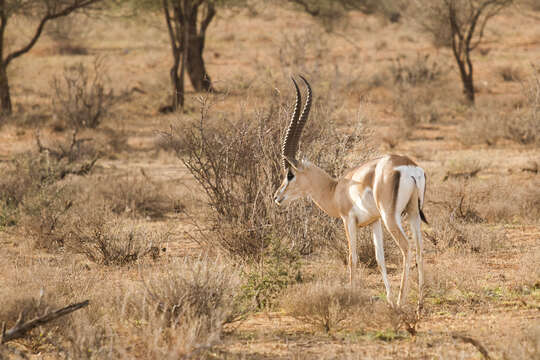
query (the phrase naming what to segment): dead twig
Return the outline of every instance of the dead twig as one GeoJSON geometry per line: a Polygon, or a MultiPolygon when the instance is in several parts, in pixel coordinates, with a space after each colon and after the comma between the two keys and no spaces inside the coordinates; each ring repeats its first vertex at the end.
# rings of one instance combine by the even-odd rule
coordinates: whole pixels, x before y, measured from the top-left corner
{"type": "Polygon", "coordinates": [[[484,358],[485,359],[490,360],[492,359],[489,354],[486,348],[477,340],[471,337],[457,333],[453,333],[451,334],[452,338],[462,340],[463,342],[468,343],[472,345],[481,353],[484,358]]]}
{"type": "Polygon", "coordinates": [[[0,337],[0,344],[23,337],[27,332],[41,325],[45,324],[63,316],[89,305],[89,300],[84,300],[86,301],[69,305],[63,308],[47,313],[44,315],[23,323],[23,314],[22,311],[14,327],[6,331],[6,326],[3,322],[0,337]]]}
{"type": "Polygon", "coordinates": [[[74,129],[71,135],[71,140],[63,146],[61,143],[59,146],[59,150],[47,147],[42,144],[40,137],[40,131],[36,129],[35,135],[39,153],[48,152],[50,156],[51,156],[57,160],[60,160],[64,158],[69,158],[70,162],[75,153],[80,151],[81,145],[85,142],[92,141],[92,139],[90,138],[77,139],[78,129],[74,129]]]}

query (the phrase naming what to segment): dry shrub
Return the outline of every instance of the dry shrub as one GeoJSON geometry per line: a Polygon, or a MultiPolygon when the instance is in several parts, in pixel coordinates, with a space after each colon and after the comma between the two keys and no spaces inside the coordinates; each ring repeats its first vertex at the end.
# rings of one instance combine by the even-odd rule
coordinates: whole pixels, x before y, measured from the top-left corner
{"type": "MultiPolygon", "coordinates": [[[[253,118],[242,112],[238,118],[230,119],[228,114],[217,120],[209,111],[208,98],[203,101],[200,119],[188,123],[184,120],[165,135],[166,145],[175,149],[184,164],[204,191],[210,211],[206,213],[205,223],[199,224],[204,234],[197,240],[212,249],[221,249],[232,256],[248,260],[259,258],[272,239],[282,239],[303,254],[310,253],[320,244],[330,244],[343,240],[335,238],[342,224],[329,218],[310,203],[300,201],[285,209],[278,208],[272,201],[272,195],[282,181],[281,154],[281,141],[290,118],[279,97],[274,96],[267,107],[256,112],[253,118]]],[[[305,130],[301,148],[306,150],[311,160],[320,165],[332,174],[342,173],[345,162],[344,155],[357,146],[366,145],[365,137],[357,128],[348,135],[336,134],[332,121],[332,116],[323,108],[316,106],[312,109],[311,120],[305,130]]]]}
{"type": "Polygon", "coordinates": [[[399,120],[392,130],[390,135],[385,135],[385,141],[394,147],[399,138],[410,138],[414,130],[417,129],[419,124],[424,123],[431,123],[438,122],[443,115],[440,108],[437,100],[438,86],[434,84],[416,87],[407,84],[394,87],[393,96],[393,106],[399,115],[399,120]]]}
{"type": "Polygon", "coordinates": [[[523,76],[521,70],[518,68],[512,65],[505,65],[507,66],[502,66],[498,68],[498,72],[502,79],[507,82],[513,82],[517,81],[518,82],[522,81],[523,76]]]}
{"type": "Polygon", "coordinates": [[[500,289],[490,289],[487,282],[488,274],[486,277],[480,276],[486,272],[483,269],[482,259],[477,255],[473,254],[468,254],[458,251],[448,250],[438,256],[439,260],[433,264],[427,263],[425,268],[426,284],[426,306],[427,310],[440,311],[442,306],[448,309],[456,312],[463,311],[463,305],[473,306],[490,302],[499,295],[498,293],[500,289]]]}
{"type": "Polygon", "coordinates": [[[341,323],[352,316],[361,307],[365,306],[368,301],[367,297],[360,291],[360,286],[356,286],[352,288],[337,281],[328,280],[319,280],[304,284],[297,285],[288,289],[281,301],[281,305],[288,314],[302,321],[319,327],[328,332],[338,330],[341,323]]]}
{"type": "Polygon", "coordinates": [[[394,59],[389,69],[391,75],[393,79],[394,84],[400,86],[408,85],[413,87],[433,82],[439,80],[444,74],[443,69],[437,61],[429,61],[429,54],[423,54],[417,53],[416,59],[411,62],[404,62],[406,55],[400,55],[394,59]]]}
{"type": "Polygon", "coordinates": [[[63,245],[63,227],[66,221],[68,213],[73,204],[73,198],[79,190],[63,181],[70,175],[86,175],[91,171],[99,156],[92,146],[77,138],[75,131],[70,140],[65,142],[61,142],[52,147],[47,147],[42,144],[38,134],[37,139],[39,152],[30,152],[17,155],[4,171],[4,175],[0,181],[0,205],[3,225],[15,225],[20,221],[21,228],[34,239],[37,247],[52,249],[63,245]]]}
{"type": "Polygon", "coordinates": [[[56,117],[67,124],[72,128],[95,128],[101,124],[111,111],[114,105],[119,101],[121,97],[115,96],[113,91],[109,86],[105,84],[104,75],[104,65],[102,59],[96,58],[93,64],[93,69],[89,70],[82,62],[65,68],[62,77],[54,77],[52,83],[52,89],[54,94],[53,101],[53,110],[56,117]]]}
{"type": "MultiPolygon", "coordinates": [[[[357,255],[359,263],[369,268],[375,268],[378,266],[376,261],[375,250],[372,238],[372,226],[357,228],[357,255]]],[[[335,239],[331,239],[324,244],[324,249],[333,259],[337,259],[345,265],[348,264],[349,253],[348,242],[345,233],[342,221],[337,219],[335,224],[336,230],[335,239]]],[[[385,258],[389,261],[394,261],[394,253],[388,250],[392,249],[392,244],[389,248],[385,246],[385,258]]]]}
{"type": "Polygon", "coordinates": [[[74,210],[69,219],[69,223],[63,229],[66,246],[70,251],[83,254],[90,260],[97,263],[107,265],[124,265],[132,263],[147,255],[154,259],[160,255],[161,243],[165,242],[168,236],[168,232],[145,229],[140,223],[126,224],[122,219],[117,217],[105,207],[98,204],[93,207],[87,208],[80,205],[74,210]]]}
{"type": "Polygon", "coordinates": [[[134,217],[143,217],[160,218],[169,213],[177,213],[183,211],[184,207],[178,199],[174,199],[169,193],[162,182],[154,181],[143,173],[143,177],[139,177],[132,175],[118,176],[120,177],[108,176],[100,180],[94,187],[97,194],[104,199],[104,200],[115,214],[123,214],[134,217]]]}
{"type": "MultiPolygon", "coordinates": [[[[456,248],[468,251],[481,252],[499,247],[504,243],[505,235],[481,225],[488,220],[487,215],[483,210],[490,207],[490,203],[497,200],[492,196],[498,192],[493,190],[493,185],[489,186],[480,181],[474,181],[470,179],[458,178],[451,178],[439,184],[432,184],[437,187],[438,191],[430,195],[428,203],[433,204],[426,212],[430,218],[431,226],[430,230],[425,232],[426,237],[440,250],[451,248],[456,248]]],[[[501,192],[501,199],[504,197],[501,192]]]]}
{"type": "MultiPolygon", "coordinates": [[[[335,62],[328,50],[331,39],[320,27],[314,25],[301,31],[290,34],[285,32],[274,50],[279,54],[281,76],[272,80],[276,88],[281,86],[283,78],[289,78],[291,73],[299,73],[310,79],[326,79],[318,82],[315,90],[321,104],[325,104],[326,111],[336,120],[344,113],[344,103],[346,99],[342,94],[353,93],[358,93],[366,76],[363,67],[357,66],[345,67],[344,65],[336,66],[335,62]]],[[[268,80],[264,79],[260,85],[264,88],[262,92],[266,95],[268,91],[268,80]]],[[[267,62],[259,65],[261,74],[267,72],[267,62]]],[[[365,92],[360,92],[358,96],[365,96],[365,92]]],[[[350,125],[349,119],[344,119],[346,123],[350,125]]],[[[344,114],[349,118],[349,114],[344,114]]],[[[373,80],[370,85],[373,86],[373,80]]]]}
{"type": "Polygon", "coordinates": [[[38,152],[30,152],[16,155],[13,159],[2,171],[3,175],[0,181],[0,225],[16,225],[21,215],[31,220],[27,223],[33,227],[44,226],[43,231],[48,232],[47,227],[51,229],[56,227],[57,215],[71,206],[69,199],[63,196],[65,186],[60,186],[56,184],[70,175],[86,175],[91,171],[99,156],[92,146],[81,139],[77,139],[75,132],[70,140],[58,143],[53,147],[47,147],[43,146],[38,134],[38,152]]]}
{"type": "MultiPolygon", "coordinates": [[[[430,35],[434,46],[438,48],[443,47],[452,47],[452,31],[450,22],[443,2],[423,1],[417,1],[415,2],[411,2],[407,9],[407,16],[411,19],[425,32],[430,35]]],[[[463,16],[460,11],[458,15],[459,17],[463,16]]]]}
{"type": "MultiPolygon", "coordinates": [[[[71,172],[71,168],[76,166],[67,159],[58,160],[48,152],[40,153],[29,152],[17,155],[9,165],[3,171],[3,175],[0,181],[0,199],[8,206],[17,206],[21,204],[24,198],[33,194],[62,179],[71,172]]],[[[85,162],[80,167],[85,167],[85,162]]]]}
{"type": "Polygon", "coordinates": [[[532,76],[525,85],[523,89],[525,100],[525,105],[521,108],[516,110],[515,115],[511,117],[506,125],[506,136],[514,140],[524,144],[540,144],[540,81],[539,70],[540,66],[536,65],[532,67],[532,76]]]}
{"type": "Polygon", "coordinates": [[[328,37],[318,26],[312,26],[304,31],[291,34],[284,33],[278,45],[278,51],[281,68],[285,71],[292,69],[298,71],[307,72],[311,74],[316,73],[320,73],[322,67],[326,64],[326,60],[328,45],[328,37]]]}
{"type": "MultiPolygon", "coordinates": [[[[75,275],[72,267],[64,272],[50,271],[23,274],[19,271],[14,274],[18,281],[9,279],[13,286],[0,293],[0,323],[5,320],[9,328],[15,322],[21,310],[27,309],[27,318],[43,313],[46,307],[57,308],[57,301],[64,305],[64,299],[82,291],[90,298],[90,306],[67,317],[57,320],[47,326],[35,329],[23,342],[26,350],[64,355],[68,358],[84,359],[125,358],[163,359],[198,358],[206,356],[211,347],[220,341],[224,324],[235,320],[241,311],[238,301],[238,293],[241,288],[241,278],[233,264],[223,262],[218,259],[199,258],[195,259],[176,259],[169,263],[162,263],[158,266],[141,265],[142,281],[135,281],[124,278],[111,282],[104,282],[102,276],[85,270],[75,275]],[[48,295],[33,298],[22,296],[19,292],[42,284],[45,279],[49,287],[54,280],[65,284],[57,287],[48,295]],[[94,277],[96,282],[88,281],[94,277]]],[[[45,270],[45,265],[41,264],[33,270],[45,270]]]]}
{"type": "Polygon", "coordinates": [[[470,224],[454,218],[450,216],[443,216],[439,217],[433,216],[433,220],[431,223],[431,229],[425,233],[426,238],[434,244],[440,252],[450,248],[457,249],[468,252],[483,252],[496,249],[502,247],[507,239],[505,234],[478,224],[470,224]]]}
{"type": "Polygon", "coordinates": [[[466,145],[482,144],[493,145],[500,139],[504,137],[504,120],[507,117],[501,117],[488,111],[473,109],[466,114],[464,123],[459,127],[458,134],[459,132],[458,140],[466,145]],[[486,129],[490,129],[487,132],[486,129]]]}
{"type": "Polygon", "coordinates": [[[122,358],[123,353],[117,343],[118,339],[110,324],[104,324],[101,322],[92,321],[89,316],[78,316],[76,321],[72,321],[72,325],[69,333],[65,335],[66,343],[63,350],[65,351],[69,358],[78,359],[107,359],[122,358]]]}
{"type": "Polygon", "coordinates": [[[182,260],[178,260],[169,265],[165,273],[159,271],[144,277],[145,287],[148,294],[147,301],[162,315],[168,326],[178,326],[186,320],[203,319],[206,332],[215,326],[221,327],[226,321],[233,320],[238,315],[235,301],[241,283],[239,274],[231,264],[219,260],[204,258],[191,259],[187,258],[182,260]]]}
{"type": "Polygon", "coordinates": [[[35,247],[47,249],[51,250],[60,248],[64,245],[66,226],[69,223],[70,211],[73,205],[72,198],[76,190],[68,186],[51,185],[27,196],[22,203],[20,207],[20,227],[33,241],[35,247]]]}
{"type": "Polygon", "coordinates": [[[230,264],[205,258],[178,260],[161,269],[144,276],[145,290],[132,293],[127,299],[126,316],[139,324],[138,329],[145,344],[146,358],[175,358],[192,356],[196,357],[220,341],[224,324],[234,319],[238,314],[237,297],[241,282],[239,274],[230,264]]]}
{"type": "Polygon", "coordinates": [[[405,336],[399,329],[405,329],[413,335],[416,331],[416,326],[419,319],[414,308],[410,306],[403,306],[399,309],[392,309],[385,300],[376,300],[367,293],[364,284],[355,283],[352,289],[349,284],[344,283],[334,275],[291,287],[282,295],[281,305],[288,314],[304,322],[318,327],[327,332],[343,329],[356,329],[382,340],[391,340],[405,336]]]}
{"type": "Polygon", "coordinates": [[[540,260],[540,248],[527,248],[526,251],[523,251],[517,263],[517,271],[513,274],[510,286],[513,291],[521,297],[521,300],[529,295],[534,300],[535,296],[539,296],[536,294],[540,289],[540,269],[537,265],[540,260]]]}
{"type": "Polygon", "coordinates": [[[467,120],[460,128],[460,141],[467,145],[482,143],[490,145],[496,144],[501,139],[506,139],[523,144],[540,144],[540,78],[537,71],[537,66],[533,66],[532,76],[527,83],[523,86],[524,105],[511,112],[500,114],[493,114],[491,109],[486,109],[472,110],[467,116],[467,120]]]}
{"type": "Polygon", "coordinates": [[[85,37],[89,35],[86,29],[93,25],[89,24],[89,18],[83,14],[77,14],[65,17],[62,17],[51,22],[45,29],[46,34],[55,42],[59,55],[88,55],[88,49],[82,43],[85,37]]]}
{"type": "Polygon", "coordinates": [[[288,248],[278,239],[274,239],[265,251],[257,263],[248,264],[243,269],[242,273],[246,281],[242,289],[242,297],[247,305],[255,309],[262,310],[272,309],[278,303],[279,297],[284,290],[291,285],[303,281],[303,276],[301,269],[300,256],[297,252],[288,248]]]}
{"type": "Polygon", "coordinates": [[[476,208],[482,217],[491,222],[505,223],[526,222],[537,223],[540,216],[540,179],[536,177],[525,181],[519,182],[510,178],[490,178],[478,183],[476,186],[482,191],[489,192],[490,196],[484,201],[476,204],[476,208]]]}
{"type": "MultiPolygon", "coordinates": [[[[540,324],[537,322],[528,326],[528,328],[524,330],[521,336],[514,338],[511,344],[505,348],[503,355],[503,360],[519,360],[536,359],[540,358],[540,324]]],[[[540,2],[537,7],[540,11],[540,2]]]]}
{"type": "Polygon", "coordinates": [[[128,223],[126,219],[114,214],[110,209],[110,205],[95,199],[92,193],[86,194],[78,187],[74,185],[64,186],[51,186],[41,191],[25,201],[22,206],[21,227],[30,237],[36,247],[51,250],[56,250],[64,248],[74,253],[84,254],[91,261],[106,265],[123,265],[133,263],[145,256],[149,256],[155,259],[160,255],[160,244],[167,240],[168,232],[160,230],[148,230],[137,223],[128,223]]]}
{"type": "Polygon", "coordinates": [[[534,11],[540,11],[540,1],[538,0],[522,0],[521,3],[522,3],[527,6],[528,6],[534,11]]]}

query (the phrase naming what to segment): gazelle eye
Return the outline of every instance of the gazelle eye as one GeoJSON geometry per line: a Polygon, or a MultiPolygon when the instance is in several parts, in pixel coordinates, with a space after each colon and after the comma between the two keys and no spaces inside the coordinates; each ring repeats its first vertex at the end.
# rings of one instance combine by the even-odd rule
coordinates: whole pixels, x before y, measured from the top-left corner
{"type": "Polygon", "coordinates": [[[287,180],[290,181],[294,178],[294,174],[290,171],[288,171],[287,176],[287,180]]]}

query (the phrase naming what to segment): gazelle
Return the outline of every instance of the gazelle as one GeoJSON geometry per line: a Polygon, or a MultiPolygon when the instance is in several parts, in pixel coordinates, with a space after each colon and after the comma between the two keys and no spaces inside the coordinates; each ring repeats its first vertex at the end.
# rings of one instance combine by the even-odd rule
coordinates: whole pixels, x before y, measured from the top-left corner
{"type": "Polygon", "coordinates": [[[386,290],[387,300],[394,307],[385,264],[382,227],[384,225],[400,248],[403,258],[403,270],[397,304],[398,308],[406,298],[408,290],[408,281],[411,259],[411,246],[403,229],[401,219],[403,214],[407,214],[416,246],[416,260],[418,268],[419,297],[418,308],[422,308],[424,274],[423,273],[423,249],[420,225],[421,220],[427,223],[422,210],[426,184],[424,170],[408,157],[397,155],[387,155],[370,161],[349,171],[341,179],[334,179],[323,170],[306,160],[299,161],[295,158],[301,133],[308,117],[312,101],[312,88],[304,77],[300,76],[307,88],[306,102],[300,115],[298,111],[302,100],[297,82],[292,78],[296,91],[296,105],[285,138],[282,149],[283,167],[285,175],[283,182],[274,194],[274,201],[279,205],[283,205],[295,199],[308,195],[317,206],[330,216],[341,218],[345,227],[349,248],[349,272],[351,287],[353,278],[353,268],[357,263],[356,242],[357,228],[371,224],[376,256],[386,290]]]}

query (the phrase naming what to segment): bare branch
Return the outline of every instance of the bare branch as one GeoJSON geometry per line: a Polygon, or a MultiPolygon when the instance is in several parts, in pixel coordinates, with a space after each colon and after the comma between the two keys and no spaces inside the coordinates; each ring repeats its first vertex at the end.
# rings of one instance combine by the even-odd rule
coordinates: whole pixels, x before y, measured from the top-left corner
{"type": "Polygon", "coordinates": [[[490,360],[492,359],[489,354],[487,350],[478,340],[474,339],[471,337],[457,333],[453,333],[451,334],[452,338],[461,340],[466,343],[468,343],[474,346],[482,355],[486,360],[490,360]]]}
{"type": "Polygon", "coordinates": [[[169,5],[168,0],[163,0],[162,5],[169,35],[171,41],[171,45],[173,53],[173,57],[178,51],[178,47],[175,40],[176,38],[172,25],[171,20],[171,16],[169,10],[169,5]]]}
{"type": "Polygon", "coordinates": [[[21,338],[29,331],[39,326],[43,325],[89,305],[89,299],[82,302],[73,304],[72,304],[60,309],[47,313],[44,315],[36,318],[27,322],[23,323],[23,314],[21,313],[14,327],[6,331],[4,322],[2,325],[2,332],[0,335],[0,344],[3,344],[9,341],[21,338]]]}
{"type": "Polygon", "coordinates": [[[205,32],[216,13],[215,6],[213,3],[208,3],[207,6],[207,11],[206,15],[201,23],[200,33],[204,39],[205,32]]]}
{"type": "Polygon", "coordinates": [[[45,25],[49,21],[58,18],[66,16],[79,9],[81,9],[102,1],[104,0],[77,0],[72,4],[61,9],[56,11],[52,10],[49,8],[47,13],[40,21],[38,26],[35,31],[34,35],[28,43],[20,49],[13,52],[7,56],[5,60],[3,60],[4,66],[7,66],[14,59],[26,53],[31,50],[38,40],[42,33],[45,25]]]}

